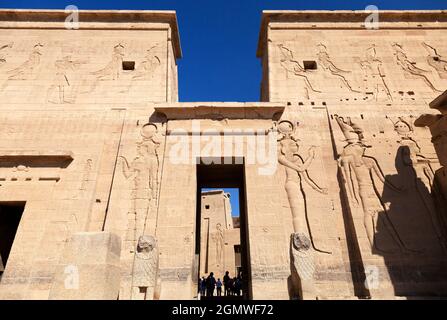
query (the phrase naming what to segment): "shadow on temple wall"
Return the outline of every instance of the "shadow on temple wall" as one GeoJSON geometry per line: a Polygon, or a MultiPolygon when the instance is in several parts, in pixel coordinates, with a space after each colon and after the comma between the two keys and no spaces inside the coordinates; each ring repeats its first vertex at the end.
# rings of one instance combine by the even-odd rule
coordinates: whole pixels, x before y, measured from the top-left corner
{"type": "Polygon", "coordinates": [[[389,280],[396,296],[417,297],[433,297],[447,294],[446,252],[443,246],[444,236],[438,218],[438,213],[434,205],[433,199],[426,183],[431,184],[429,171],[431,168],[428,162],[418,162],[415,157],[412,157],[408,146],[400,146],[396,154],[395,163],[397,174],[385,176],[386,184],[381,194],[375,190],[383,208],[377,215],[376,227],[374,239],[373,253],[382,256],[387,269],[389,280]]]}

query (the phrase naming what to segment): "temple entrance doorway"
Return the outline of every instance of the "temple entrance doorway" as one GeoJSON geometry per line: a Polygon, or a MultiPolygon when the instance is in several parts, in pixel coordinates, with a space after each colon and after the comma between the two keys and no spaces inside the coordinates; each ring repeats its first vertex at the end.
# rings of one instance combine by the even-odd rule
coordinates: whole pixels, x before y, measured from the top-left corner
{"type": "Polygon", "coordinates": [[[24,210],[25,204],[24,202],[0,202],[0,282],[4,271],[7,265],[7,263],[19,224],[24,210]]]}
{"type": "Polygon", "coordinates": [[[251,299],[250,260],[248,241],[248,224],[246,210],[245,172],[242,158],[235,162],[221,161],[222,164],[206,164],[210,162],[202,159],[197,166],[197,197],[196,230],[196,246],[195,251],[199,258],[197,277],[201,299],[251,299]],[[206,289],[208,283],[207,279],[212,271],[216,282],[220,279],[222,286],[220,297],[216,287],[211,295],[206,289]],[[206,279],[201,291],[200,279],[206,279]]]}

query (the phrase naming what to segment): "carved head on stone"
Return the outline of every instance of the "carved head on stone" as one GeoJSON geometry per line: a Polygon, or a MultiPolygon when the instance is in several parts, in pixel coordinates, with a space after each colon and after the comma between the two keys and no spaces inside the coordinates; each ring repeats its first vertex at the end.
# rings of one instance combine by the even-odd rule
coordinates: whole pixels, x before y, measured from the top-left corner
{"type": "Polygon", "coordinates": [[[311,242],[310,240],[305,234],[301,233],[293,233],[292,236],[292,241],[294,249],[300,251],[305,251],[309,250],[311,246],[311,242]]]}
{"type": "Polygon", "coordinates": [[[155,135],[157,132],[157,127],[155,124],[151,123],[148,123],[144,125],[141,130],[141,134],[144,139],[152,139],[155,135]]]}
{"type": "Polygon", "coordinates": [[[156,240],[153,236],[145,235],[139,237],[137,247],[137,252],[151,252],[156,246],[156,240]]]}
{"type": "Polygon", "coordinates": [[[298,140],[295,136],[296,130],[297,125],[298,127],[298,123],[294,124],[292,121],[286,120],[281,120],[277,125],[278,136],[277,140],[279,141],[284,139],[287,138],[291,138],[295,141],[299,141],[298,140]]]}
{"type": "Polygon", "coordinates": [[[403,118],[401,117],[400,116],[398,121],[394,123],[394,130],[402,137],[409,137],[413,132],[413,128],[410,122],[407,121],[403,118]]]}

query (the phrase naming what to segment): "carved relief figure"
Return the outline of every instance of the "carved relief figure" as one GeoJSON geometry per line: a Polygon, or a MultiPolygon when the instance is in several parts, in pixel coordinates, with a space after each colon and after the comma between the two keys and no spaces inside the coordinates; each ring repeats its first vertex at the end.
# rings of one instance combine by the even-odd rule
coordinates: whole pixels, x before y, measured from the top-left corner
{"type": "Polygon", "coordinates": [[[137,143],[137,155],[130,164],[125,157],[120,156],[123,160],[123,174],[127,179],[132,178],[133,182],[132,192],[131,196],[132,200],[131,212],[129,218],[129,232],[131,232],[130,239],[136,241],[137,235],[143,235],[145,231],[147,217],[156,206],[157,204],[159,156],[159,150],[160,142],[157,136],[157,125],[148,122],[141,130],[142,140],[137,143]]]}
{"type": "Polygon", "coordinates": [[[311,147],[308,151],[309,155],[304,162],[298,152],[299,148],[298,139],[294,136],[295,132],[295,125],[291,122],[287,120],[282,120],[278,126],[280,147],[278,159],[279,163],[285,167],[286,173],[286,182],[285,186],[291,208],[293,219],[294,232],[302,232],[306,227],[305,217],[304,199],[303,192],[301,188],[301,184],[303,181],[316,191],[324,194],[326,191],[318,186],[310,177],[307,170],[315,156],[315,148],[311,147]]]}
{"type": "Polygon", "coordinates": [[[56,76],[52,84],[48,90],[47,95],[47,100],[48,102],[61,104],[66,103],[73,103],[75,99],[76,93],[76,87],[73,80],[73,74],[77,66],[83,63],[82,61],[77,61],[73,60],[70,56],[64,56],[63,58],[55,62],[56,76]]]}
{"type": "Polygon", "coordinates": [[[361,204],[364,216],[364,224],[370,245],[378,251],[386,252],[377,246],[375,235],[376,235],[380,212],[384,212],[384,218],[382,221],[391,236],[400,249],[407,253],[413,250],[407,248],[387,214],[387,205],[383,203],[377,191],[378,190],[373,178],[375,176],[386,186],[397,192],[401,192],[401,190],[388,181],[385,177],[375,158],[365,155],[365,151],[369,146],[365,145],[363,141],[364,137],[359,131],[358,126],[353,124],[352,120],[349,117],[346,121],[341,117],[335,114],[335,118],[343,133],[348,144],[344,147],[343,151],[338,160],[339,165],[342,170],[349,195],[355,204],[361,204]]]}
{"type": "Polygon", "coordinates": [[[280,64],[286,71],[286,75],[288,79],[290,73],[294,76],[299,77],[303,79],[305,84],[307,98],[309,98],[309,90],[317,93],[321,93],[321,91],[315,89],[310,82],[308,75],[311,71],[308,71],[304,69],[297,60],[295,60],[293,56],[293,52],[282,44],[278,44],[278,48],[280,49],[281,56],[280,60],[280,64]]]}
{"type": "Polygon", "coordinates": [[[132,78],[133,79],[144,79],[151,78],[153,75],[155,70],[161,65],[161,61],[160,58],[153,53],[153,49],[157,47],[157,44],[146,51],[145,59],[141,63],[141,67],[132,78]]]}
{"type": "Polygon", "coordinates": [[[155,298],[157,289],[158,277],[159,254],[156,239],[152,236],[145,235],[139,237],[137,248],[134,259],[132,274],[132,287],[131,300],[152,300],[155,298]]]}
{"type": "Polygon", "coordinates": [[[339,78],[343,85],[350,91],[359,93],[359,91],[353,89],[351,85],[349,83],[345,76],[345,74],[350,73],[350,71],[346,71],[339,68],[333,63],[327,51],[327,47],[323,44],[321,43],[317,45],[318,49],[317,55],[319,63],[323,68],[323,70],[324,70],[330,73],[336,77],[339,78]]]}
{"type": "Polygon", "coordinates": [[[424,42],[422,44],[427,51],[428,53],[427,59],[427,63],[438,72],[439,76],[442,77],[447,75],[447,60],[444,60],[441,55],[439,55],[436,49],[428,44],[424,42]]]}
{"type": "Polygon", "coordinates": [[[397,63],[405,72],[417,77],[421,79],[435,92],[442,92],[436,88],[435,88],[433,84],[424,73],[430,72],[429,71],[416,67],[416,62],[410,61],[405,52],[400,44],[394,43],[392,46],[395,51],[394,55],[395,55],[397,63]]]}
{"type": "Polygon", "coordinates": [[[6,65],[6,50],[12,48],[13,44],[13,42],[10,42],[10,43],[2,45],[0,45],[0,67],[2,67],[5,63],[6,65]]]}
{"type": "Polygon", "coordinates": [[[382,92],[386,94],[387,98],[392,101],[392,97],[389,89],[387,83],[386,85],[385,76],[382,65],[382,61],[376,57],[376,49],[374,44],[366,50],[366,60],[359,62],[365,73],[364,79],[366,87],[366,92],[371,91],[373,92],[376,102],[382,92]]]}
{"type": "Polygon", "coordinates": [[[213,235],[213,239],[216,245],[216,263],[219,267],[223,265],[223,256],[224,240],[224,236],[221,224],[217,222],[216,226],[216,230],[214,234],[213,235]]]}
{"type": "Polygon", "coordinates": [[[441,222],[442,231],[447,232],[447,155],[447,109],[445,104],[437,104],[431,105],[431,108],[439,110],[442,114],[422,114],[413,124],[418,127],[429,127],[432,137],[432,142],[436,151],[439,161],[442,167],[438,169],[435,173],[433,184],[432,193],[436,201],[436,205],[440,214],[439,219],[441,222]]]}
{"type": "Polygon", "coordinates": [[[113,49],[112,55],[110,60],[105,67],[101,69],[91,73],[91,74],[95,76],[95,80],[94,80],[93,84],[88,91],[88,93],[94,91],[99,81],[108,80],[114,80],[118,79],[121,73],[122,68],[122,64],[124,56],[124,45],[120,44],[115,45],[113,49]]]}
{"type": "Polygon", "coordinates": [[[27,60],[18,67],[14,69],[5,72],[9,75],[6,81],[2,87],[3,90],[8,86],[9,80],[25,80],[32,76],[35,70],[40,64],[40,56],[42,55],[41,50],[43,45],[39,43],[34,45],[33,49],[29,56],[27,60]]]}
{"type": "Polygon", "coordinates": [[[137,69],[132,77],[130,83],[120,92],[128,92],[132,86],[133,80],[145,80],[152,79],[154,75],[155,71],[161,64],[160,58],[153,53],[153,49],[159,45],[157,44],[152,47],[146,51],[145,59],[141,62],[140,66],[137,66],[137,69]]]}
{"type": "Polygon", "coordinates": [[[306,246],[291,246],[291,255],[293,263],[292,276],[296,274],[298,280],[294,281],[296,287],[303,299],[315,299],[316,295],[313,279],[313,273],[314,267],[313,256],[315,248],[311,244],[310,232],[306,215],[307,211],[304,192],[302,185],[303,181],[316,191],[325,194],[327,190],[320,188],[310,177],[307,170],[315,156],[315,150],[313,146],[308,150],[309,156],[303,161],[298,152],[299,148],[298,140],[295,136],[295,125],[291,122],[287,120],[279,121],[278,127],[279,135],[279,150],[278,161],[285,167],[286,173],[286,181],[285,186],[292,215],[293,229],[292,239],[299,239],[291,243],[299,242],[309,244],[306,246]]]}
{"type": "Polygon", "coordinates": [[[401,147],[399,149],[401,162],[404,166],[410,169],[410,175],[412,179],[414,187],[418,193],[418,195],[424,205],[429,216],[433,227],[441,245],[446,251],[447,247],[447,241],[440,227],[440,222],[435,208],[432,202],[429,192],[432,189],[434,180],[434,171],[431,166],[431,161],[436,160],[425,157],[421,152],[421,149],[413,137],[414,131],[412,124],[402,117],[399,117],[398,121],[393,122],[395,132],[399,135],[400,138],[399,143],[401,147]],[[423,187],[421,187],[419,181],[423,182],[423,187]]]}

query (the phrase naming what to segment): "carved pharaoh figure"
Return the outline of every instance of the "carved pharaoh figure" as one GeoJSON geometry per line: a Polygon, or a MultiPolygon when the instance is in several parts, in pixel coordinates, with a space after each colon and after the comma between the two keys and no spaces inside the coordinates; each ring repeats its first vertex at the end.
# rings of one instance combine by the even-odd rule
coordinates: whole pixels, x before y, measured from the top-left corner
{"type": "Polygon", "coordinates": [[[447,232],[447,154],[447,108],[445,104],[445,93],[430,104],[430,107],[439,110],[442,114],[422,114],[413,124],[418,127],[428,127],[432,135],[432,142],[436,151],[439,161],[442,167],[435,171],[433,183],[432,193],[434,196],[440,217],[441,227],[444,232],[447,232]],[[439,104],[435,101],[440,99],[439,104]]]}
{"type": "Polygon", "coordinates": [[[314,146],[309,149],[309,155],[304,162],[298,152],[299,148],[298,140],[295,136],[295,125],[291,122],[287,120],[279,121],[278,127],[279,135],[279,152],[278,161],[285,167],[286,175],[286,181],[285,186],[292,215],[293,229],[292,239],[298,239],[291,242],[291,255],[293,260],[293,266],[292,275],[296,274],[298,278],[295,282],[295,286],[303,299],[316,299],[313,275],[314,267],[313,257],[315,249],[311,244],[310,232],[306,218],[307,209],[305,205],[305,197],[302,185],[303,181],[316,191],[324,194],[328,192],[321,188],[310,178],[307,170],[315,156],[314,146]],[[307,246],[300,246],[292,245],[299,240],[300,243],[307,243],[307,246]]]}
{"type": "Polygon", "coordinates": [[[324,70],[330,73],[336,77],[340,79],[340,80],[349,91],[359,93],[359,91],[353,89],[344,75],[350,73],[350,71],[343,70],[337,67],[332,61],[327,51],[327,47],[323,44],[321,43],[317,45],[318,50],[317,55],[318,61],[324,70]]]}
{"type": "Polygon", "coordinates": [[[399,143],[401,147],[399,149],[400,153],[399,155],[403,165],[410,169],[410,175],[414,187],[417,191],[418,195],[425,207],[427,212],[429,215],[432,226],[442,247],[447,251],[447,242],[441,228],[437,213],[429,193],[433,186],[434,176],[434,172],[431,166],[431,161],[437,160],[425,157],[422,153],[417,141],[413,139],[414,130],[410,121],[408,121],[402,117],[399,117],[399,121],[393,122],[395,131],[400,137],[399,143]],[[422,189],[418,181],[419,179],[425,187],[422,189]]]}
{"type": "Polygon", "coordinates": [[[427,51],[428,52],[427,61],[428,64],[437,71],[440,77],[447,76],[447,60],[444,60],[441,55],[439,55],[436,49],[428,44],[424,42],[422,44],[427,51]]]}
{"type": "Polygon", "coordinates": [[[395,55],[397,63],[404,71],[412,75],[422,79],[434,92],[443,92],[436,88],[433,84],[424,73],[426,73],[429,71],[416,67],[416,63],[414,61],[410,61],[405,52],[400,44],[394,43],[392,46],[395,51],[394,55],[395,55]]]}
{"type": "Polygon", "coordinates": [[[287,78],[289,74],[291,74],[304,80],[306,90],[307,98],[309,98],[309,90],[317,93],[321,93],[321,91],[315,89],[312,85],[307,75],[311,72],[304,69],[297,60],[295,60],[293,56],[293,52],[282,44],[278,44],[278,48],[280,49],[281,56],[280,60],[280,64],[286,71],[287,78]]]}
{"type": "Polygon", "coordinates": [[[359,133],[358,126],[353,124],[352,120],[349,117],[347,121],[335,114],[335,118],[343,133],[348,144],[344,147],[343,151],[338,160],[339,165],[342,170],[347,188],[348,193],[355,205],[360,203],[362,207],[364,216],[364,225],[368,239],[372,248],[382,252],[387,251],[377,247],[376,235],[380,212],[384,213],[383,223],[399,249],[405,252],[413,252],[414,250],[408,248],[402,240],[392,222],[387,215],[387,205],[383,203],[376,191],[377,187],[372,176],[375,176],[386,186],[397,192],[401,192],[401,190],[388,181],[385,177],[375,158],[365,155],[365,152],[368,147],[364,142],[363,134],[359,133]]]}
{"type": "Polygon", "coordinates": [[[158,276],[159,254],[156,240],[153,236],[145,235],[139,237],[137,247],[134,258],[132,274],[132,287],[131,300],[152,300],[157,298],[157,285],[159,285],[158,276]]]}
{"type": "Polygon", "coordinates": [[[384,92],[389,100],[393,100],[390,91],[386,82],[381,60],[377,58],[376,54],[376,50],[374,44],[366,50],[366,59],[360,63],[365,72],[365,78],[366,92],[371,90],[374,94],[376,101],[378,100],[381,93],[384,92]]]}
{"type": "Polygon", "coordinates": [[[73,80],[73,74],[77,66],[78,66],[83,62],[74,60],[69,56],[64,56],[63,58],[55,62],[56,76],[52,84],[48,90],[47,94],[47,98],[48,102],[61,104],[66,103],[73,103],[75,98],[76,92],[76,87],[73,80]]]}
{"type": "Polygon", "coordinates": [[[136,241],[136,236],[145,233],[146,224],[148,215],[152,214],[157,204],[159,156],[159,150],[160,142],[157,133],[157,125],[149,123],[142,127],[141,133],[143,140],[137,143],[137,155],[130,164],[125,157],[121,157],[123,160],[123,174],[128,179],[132,177],[133,183],[131,198],[132,204],[129,216],[128,240],[136,241]]]}
{"type": "Polygon", "coordinates": [[[216,230],[213,236],[213,239],[215,243],[216,247],[216,264],[220,267],[224,266],[223,265],[223,256],[224,240],[224,236],[221,224],[217,222],[216,226],[216,230]]]}

